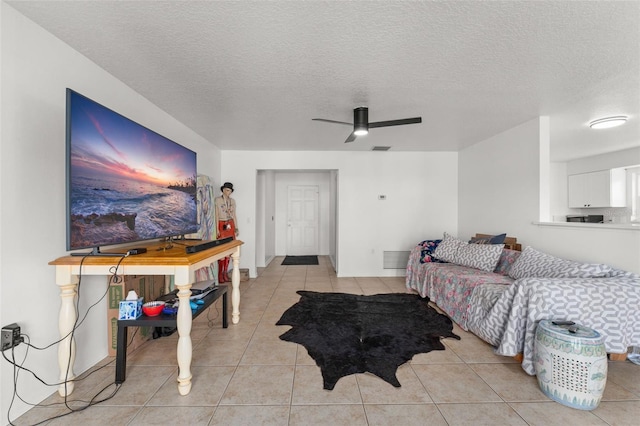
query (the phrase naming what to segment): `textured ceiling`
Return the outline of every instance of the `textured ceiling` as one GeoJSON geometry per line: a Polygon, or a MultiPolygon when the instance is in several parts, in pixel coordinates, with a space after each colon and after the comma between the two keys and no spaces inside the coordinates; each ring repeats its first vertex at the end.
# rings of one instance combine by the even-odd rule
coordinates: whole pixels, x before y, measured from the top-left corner
{"type": "Polygon", "coordinates": [[[377,145],[391,146],[392,151],[455,151],[544,114],[551,117],[552,158],[561,161],[640,145],[640,2],[570,1],[331,2],[88,1],[10,1],[6,2],[223,150],[368,150],[377,145]],[[370,122],[422,116],[423,124],[372,129],[369,135],[345,145],[350,127],[316,121],[312,117],[352,122],[352,109],[368,105],[370,122]],[[589,130],[587,122],[603,115],[630,115],[627,125],[604,131],[589,130]]]}

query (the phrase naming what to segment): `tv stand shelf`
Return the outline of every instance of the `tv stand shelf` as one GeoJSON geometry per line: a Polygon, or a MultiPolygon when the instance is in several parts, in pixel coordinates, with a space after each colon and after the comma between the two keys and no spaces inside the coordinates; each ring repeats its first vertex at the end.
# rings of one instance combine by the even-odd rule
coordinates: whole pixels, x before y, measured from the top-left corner
{"type": "MultiPolygon", "coordinates": [[[[115,383],[120,384],[124,382],[126,378],[126,367],[128,331],[128,327],[136,326],[167,327],[174,327],[178,324],[176,315],[171,315],[161,314],[157,316],[151,317],[143,315],[139,318],[132,320],[118,320],[116,365],[116,375],[115,383]]],[[[200,314],[208,309],[212,303],[222,297],[222,324],[223,328],[228,328],[227,315],[227,285],[219,285],[217,288],[202,298],[204,304],[198,306],[197,310],[192,313],[192,319],[197,318],[200,314]]]]}
{"type": "MultiPolygon", "coordinates": [[[[189,302],[191,285],[195,282],[195,271],[229,255],[233,261],[231,301],[232,307],[232,324],[238,324],[240,317],[239,305],[240,301],[240,273],[239,269],[241,240],[234,240],[196,253],[186,253],[185,246],[200,244],[198,241],[186,241],[174,242],[170,248],[165,242],[155,242],[144,245],[148,252],[127,257],[89,256],[83,257],[66,255],[48,263],[56,267],[56,283],[60,289],[61,303],[59,321],[61,340],[58,351],[58,360],[61,384],[58,389],[59,396],[69,395],[73,392],[75,376],[73,370],[76,348],[74,340],[71,333],[78,316],[75,304],[79,277],[90,275],[113,275],[112,269],[119,263],[118,275],[173,275],[180,303],[176,321],[179,336],[176,350],[179,370],[178,379],[178,390],[181,395],[187,395],[191,389],[191,373],[192,345],[191,338],[192,314],[189,302]]],[[[120,247],[101,251],[105,253],[120,253],[142,246],[138,244],[134,247],[120,247]]]]}

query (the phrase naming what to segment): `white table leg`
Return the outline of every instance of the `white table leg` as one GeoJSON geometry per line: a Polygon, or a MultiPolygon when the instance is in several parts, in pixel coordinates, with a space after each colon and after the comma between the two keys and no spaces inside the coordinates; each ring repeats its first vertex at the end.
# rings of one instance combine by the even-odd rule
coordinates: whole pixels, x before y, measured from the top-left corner
{"type": "Polygon", "coordinates": [[[181,285],[175,284],[178,289],[179,307],[177,315],[177,328],[179,336],[177,347],[177,360],[179,369],[178,382],[178,390],[181,395],[186,395],[190,393],[192,375],[190,369],[192,358],[192,341],[190,335],[192,324],[192,312],[190,307],[191,283],[181,285]]]}
{"type": "Polygon", "coordinates": [[[238,246],[235,251],[231,254],[233,266],[232,273],[232,292],[231,296],[232,306],[232,323],[235,324],[239,323],[240,317],[240,312],[239,308],[240,302],[240,274],[239,270],[240,256],[240,246],[238,246]]]}
{"type": "Polygon", "coordinates": [[[59,330],[61,338],[58,349],[58,361],[60,373],[59,380],[62,384],[59,385],[58,390],[59,395],[63,397],[71,394],[74,389],[74,382],[71,380],[75,378],[73,370],[75,359],[75,340],[72,338],[71,333],[77,319],[77,314],[74,301],[75,302],[77,295],[77,283],[72,284],[59,285],[60,289],[61,304],[59,316],[59,330]]]}

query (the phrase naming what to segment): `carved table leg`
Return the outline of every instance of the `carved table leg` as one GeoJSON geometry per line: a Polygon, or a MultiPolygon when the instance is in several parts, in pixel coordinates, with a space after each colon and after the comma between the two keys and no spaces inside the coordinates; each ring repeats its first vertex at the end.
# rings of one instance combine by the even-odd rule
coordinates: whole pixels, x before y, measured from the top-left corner
{"type": "Polygon", "coordinates": [[[74,302],[77,296],[77,283],[72,284],[59,285],[60,289],[61,304],[59,316],[59,329],[61,340],[58,349],[58,361],[60,373],[59,380],[62,384],[59,385],[58,390],[59,395],[63,397],[71,394],[74,389],[74,382],[72,381],[75,377],[73,370],[75,359],[75,341],[72,337],[71,333],[77,319],[77,314],[74,302]]]}
{"type": "Polygon", "coordinates": [[[231,296],[232,302],[232,323],[235,324],[239,323],[240,315],[239,307],[240,303],[240,274],[239,270],[240,254],[240,246],[238,246],[235,251],[231,255],[233,263],[232,277],[232,292],[231,296]]]}
{"type": "Polygon", "coordinates": [[[176,286],[179,290],[178,294],[179,302],[179,307],[177,317],[177,327],[179,336],[177,348],[177,360],[179,369],[178,382],[178,390],[181,395],[186,395],[190,393],[192,375],[190,369],[192,358],[192,343],[190,335],[192,324],[192,314],[190,306],[191,283],[176,286]]]}

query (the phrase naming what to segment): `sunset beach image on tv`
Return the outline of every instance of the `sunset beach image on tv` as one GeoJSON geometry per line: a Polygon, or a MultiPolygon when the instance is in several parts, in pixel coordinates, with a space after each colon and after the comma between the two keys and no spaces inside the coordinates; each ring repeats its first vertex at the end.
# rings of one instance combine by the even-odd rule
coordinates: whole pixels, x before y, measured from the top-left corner
{"type": "Polygon", "coordinates": [[[154,239],[193,233],[198,231],[196,204],[196,153],[101,105],[69,89],[67,89],[67,249],[70,250],[154,239]]]}

